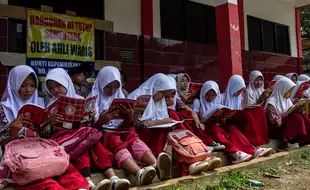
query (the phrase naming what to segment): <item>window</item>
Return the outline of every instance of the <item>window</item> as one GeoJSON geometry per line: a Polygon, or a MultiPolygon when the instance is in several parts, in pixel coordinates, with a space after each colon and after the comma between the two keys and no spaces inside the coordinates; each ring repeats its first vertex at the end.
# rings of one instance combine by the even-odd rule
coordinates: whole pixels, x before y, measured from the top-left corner
{"type": "Polygon", "coordinates": [[[27,0],[29,1],[23,0],[8,0],[9,5],[21,6],[29,8],[40,9],[41,9],[41,5],[45,5],[48,6],[53,7],[53,12],[59,13],[66,14],[66,10],[68,10],[76,12],[76,16],[87,17],[104,20],[104,0],[94,0],[89,3],[85,3],[85,1],[65,0],[27,0]]]}
{"type": "Polygon", "coordinates": [[[26,53],[26,32],[27,34],[26,27],[26,22],[25,20],[9,19],[8,20],[8,50],[9,52],[20,53],[26,53]]]}
{"type": "Polygon", "coordinates": [[[161,29],[161,34],[163,38],[173,39],[175,40],[188,41],[197,43],[210,44],[216,44],[216,27],[215,12],[215,8],[205,5],[186,0],[161,0],[160,3],[161,29]]]}
{"type": "Polygon", "coordinates": [[[250,16],[247,16],[248,30],[248,34],[249,50],[270,52],[275,53],[283,54],[287,55],[291,55],[290,49],[289,32],[289,27],[284,25],[264,20],[250,16]]]}

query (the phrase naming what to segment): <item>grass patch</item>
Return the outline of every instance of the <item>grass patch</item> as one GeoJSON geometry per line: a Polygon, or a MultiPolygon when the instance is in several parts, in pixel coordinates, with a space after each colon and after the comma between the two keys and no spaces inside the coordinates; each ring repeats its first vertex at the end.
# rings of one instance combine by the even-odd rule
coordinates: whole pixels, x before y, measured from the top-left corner
{"type": "MultiPolygon", "coordinates": [[[[197,190],[247,190],[260,189],[260,187],[255,186],[251,185],[250,179],[255,179],[264,182],[264,178],[267,179],[264,175],[266,173],[277,176],[285,176],[285,175],[295,171],[298,167],[300,172],[300,168],[310,169],[310,149],[304,150],[298,153],[289,159],[281,160],[275,163],[268,163],[261,165],[261,169],[252,171],[254,173],[251,173],[251,169],[249,172],[235,171],[231,171],[227,174],[221,177],[213,183],[208,185],[203,184],[197,184],[196,187],[197,190]]],[[[163,189],[165,190],[186,190],[181,184],[177,184],[169,187],[163,189]]],[[[273,178],[268,178],[271,179],[273,178]]]]}

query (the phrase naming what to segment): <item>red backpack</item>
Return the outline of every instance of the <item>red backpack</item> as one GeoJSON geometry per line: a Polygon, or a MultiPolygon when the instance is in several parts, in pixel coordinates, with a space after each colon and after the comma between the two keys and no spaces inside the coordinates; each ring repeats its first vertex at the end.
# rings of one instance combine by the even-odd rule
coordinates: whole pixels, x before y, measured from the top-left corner
{"type": "Polygon", "coordinates": [[[190,131],[188,130],[174,130],[174,131],[168,133],[168,141],[167,145],[172,147],[174,151],[175,151],[179,154],[180,160],[188,164],[190,164],[204,160],[210,156],[213,150],[212,148],[207,146],[203,143],[201,139],[200,139],[190,131]]]}

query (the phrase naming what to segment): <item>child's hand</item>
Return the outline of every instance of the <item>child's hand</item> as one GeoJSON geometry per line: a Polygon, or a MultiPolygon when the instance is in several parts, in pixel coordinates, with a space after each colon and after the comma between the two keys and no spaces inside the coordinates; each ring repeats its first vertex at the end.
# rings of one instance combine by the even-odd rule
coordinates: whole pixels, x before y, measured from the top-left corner
{"type": "Polygon", "coordinates": [[[50,119],[50,124],[52,124],[54,126],[63,122],[63,116],[58,114],[53,115],[50,119]]]}
{"type": "Polygon", "coordinates": [[[205,130],[205,126],[202,122],[201,124],[200,121],[196,123],[196,127],[199,129],[200,127],[200,129],[205,130]]]}
{"type": "Polygon", "coordinates": [[[90,113],[90,117],[93,118],[96,116],[96,111],[95,110],[91,110],[90,113]]]}
{"type": "Polygon", "coordinates": [[[10,129],[16,130],[18,131],[22,129],[23,127],[23,122],[22,124],[23,119],[23,115],[19,115],[18,118],[11,122],[10,127],[10,129]]]}
{"type": "Polygon", "coordinates": [[[297,113],[301,113],[301,115],[304,111],[304,106],[302,104],[300,107],[299,105],[296,109],[297,113]]]}
{"type": "Polygon", "coordinates": [[[102,125],[109,122],[110,121],[115,117],[119,115],[118,110],[114,109],[116,110],[113,110],[109,112],[109,110],[103,111],[105,112],[100,113],[99,119],[98,120],[101,125],[102,125]]]}
{"type": "Polygon", "coordinates": [[[11,122],[11,124],[9,126],[10,132],[9,132],[11,137],[15,137],[18,133],[23,127],[23,122],[22,124],[23,116],[24,115],[19,115],[18,118],[11,122]]]}
{"type": "Polygon", "coordinates": [[[123,105],[120,105],[119,110],[121,115],[124,116],[124,120],[129,121],[133,121],[134,117],[134,109],[130,106],[132,105],[128,104],[128,108],[123,105]]]}

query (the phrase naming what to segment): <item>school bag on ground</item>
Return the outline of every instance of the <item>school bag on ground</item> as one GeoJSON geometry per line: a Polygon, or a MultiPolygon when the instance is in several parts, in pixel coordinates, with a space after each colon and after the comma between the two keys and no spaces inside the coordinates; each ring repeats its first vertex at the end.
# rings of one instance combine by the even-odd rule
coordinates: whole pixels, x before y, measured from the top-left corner
{"type": "Polygon", "coordinates": [[[177,152],[179,156],[180,161],[182,161],[188,164],[190,164],[204,160],[210,156],[213,150],[212,148],[207,146],[203,143],[201,139],[200,139],[190,131],[188,130],[184,130],[178,129],[180,130],[175,130],[171,132],[169,132],[168,137],[166,149],[169,149],[169,146],[171,146],[173,150],[177,152]]]}
{"type": "Polygon", "coordinates": [[[71,132],[73,133],[68,133],[68,131],[62,131],[57,133],[50,138],[57,142],[60,146],[64,147],[65,151],[70,155],[70,159],[75,159],[82,155],[85,151],[87,151],[95,144],[100,140],[102,136],[102,132],[101,132],[95,128],[87,127],[82,127],[77,130],[71,132]]]}
{"type": "Polygon", "coordinates": [[[11,177],[12,179],[8,180],[9,182],[16,183],[20,185],[25,185],[36,181],[61,175],[65,172],[69,164],[69,155],[65,152],[63,147],[59,146],[55,141],[49,139],[35,138],[24,138],[22,139],[17,139],[10,142],[5,146],[5,151],[2,160],[2,165],[6,166],[10,169],[11,177]]]}

